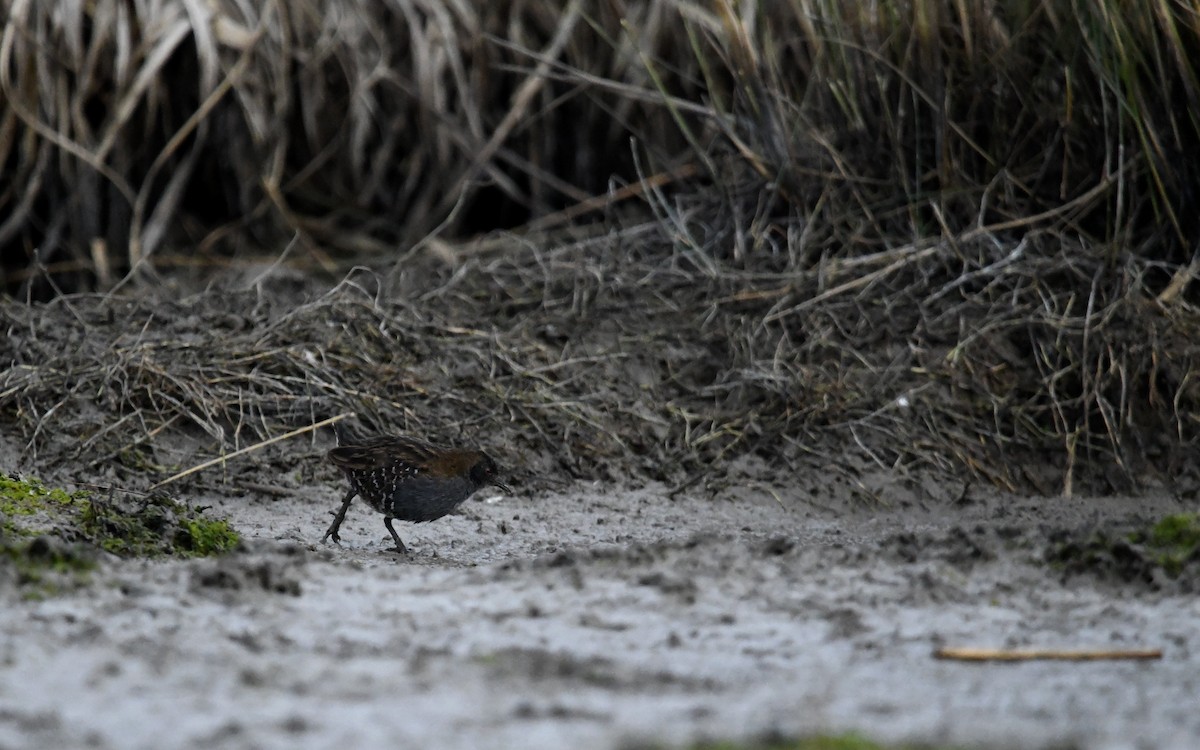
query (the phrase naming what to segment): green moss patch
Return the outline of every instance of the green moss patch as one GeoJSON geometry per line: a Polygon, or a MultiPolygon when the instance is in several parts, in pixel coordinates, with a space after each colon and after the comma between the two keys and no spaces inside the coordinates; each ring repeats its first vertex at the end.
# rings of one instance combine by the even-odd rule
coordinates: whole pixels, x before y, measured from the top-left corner
{"type": "Polygon", "coordinates": [[[1200,548],[1200,516],[1192,512],[1167,516],[1147,530],[1132,533],[1129,538],[1132,543],[1144,546],[1154,562],[1164,570],[1169,577],[1176,578],[1183,574],[1189,565],[1194,565],[1200,557],[1197,553],[1200,548]]]}
{"type": "Polygon", "coordinates": [[[1188,591],[1197,590],[1200,580],[1200,516],[1191,512],[1167,516],[1148,527],[1117,531],[1093,531],[1085,536],[1064,532],[1058,538],[1047,555],[1049,561],[1071,573],[1086,573],[1133,583],[1144,583],[1155,589],[1167,585],[1188,591]]]}
{"type": "Polygon", "coordinates": [[[54,536],[39,536],[32,539],[11,540],[6,536],[0,536],[0,570],[17,584],[25,598],[43,598],[84,585],[90,581],[89,573],[97,566],[95,549],[82,545],[65,544],[54,536]]]}
{"type": "Polygon", "coordinates": [[[87,499],[80,515],[80,530],[88,540],[108,552],[124,557],[153,557],[162,556],[201,557],[228,551],[236,545],[239,538],[225,520],[204,517],[204,508],[190,508],[160,494],[128,501],[118,501],[113,497],[87,499]]]}
{"type": "Polygon", "coordinates": [[[19,584],[46,595],[87,582],[87,573],[94,569],[102,551],[128,558],[179,557],[200,557],[224,553],[236,546],[240,538],[224,519],[206,517],[204,508],[191,508],[162,495],[141,496],[113,493],[103,497],[86,491],[69,492],[58,488],[46,488],[39,480],[0,474],[0,564],[19,584]]]}
{"type": "Polygon", "coordinates": [[[185,519],[182,528],[175,534],[176,549],[183,551],[192,556],[208,556],[225,552],[230,550],[239,542],[239,536],[225,520],[185,519]]]}
{"type": "Polygon", "coordinates": [[[38,479],[21,479],[0,473],[0,516],[3,520],[1,528],[8,533],[14,533],[20,536],[30,535],[28,524],[18,523],[15,519],[19,517],[33,517],[45,514],[54,515],[59,511],[79,506],[86,501],[88,493],[83,491],[72,493],[56,488],[46,488],[38,479]]]}

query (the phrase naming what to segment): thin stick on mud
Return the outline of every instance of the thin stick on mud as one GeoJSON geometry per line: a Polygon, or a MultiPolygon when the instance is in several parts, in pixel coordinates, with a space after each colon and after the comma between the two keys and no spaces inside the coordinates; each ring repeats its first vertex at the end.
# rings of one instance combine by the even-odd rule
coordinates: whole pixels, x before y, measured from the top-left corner
{"type": "Polygon", "coordinates": [[[1160,660],[1163,655],[1161,649],[1105,650],[1010,649],[1000,649],[961,647],[946,647],[934,651],[934,657],[940,659],[963,661],[1009,661],[1059,660],[1074,661],[1119,660],[1160,660]]]}
{"type": "Polygon", "coordinates": [[[226,455],[215,458],[178,473],[151,486],[148,490],[154,490],[192,474],[250,452],[255,451],[277,442],[333,424],[345,418],[355,416],[353,412],[347,412],[255,444],[226,455]]]}

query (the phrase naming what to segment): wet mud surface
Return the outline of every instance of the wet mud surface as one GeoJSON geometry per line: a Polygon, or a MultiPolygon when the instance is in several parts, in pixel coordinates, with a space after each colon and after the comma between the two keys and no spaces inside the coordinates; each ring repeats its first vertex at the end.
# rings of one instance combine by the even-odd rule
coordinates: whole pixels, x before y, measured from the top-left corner
{"type": "Polygon", "coordinates": [[[247,538],[239,552],[209,560],[107,563],[89,588],[40,602],[6,590],[0,620],[0,747],[428,747],[617,748],[854,730],[876,740],[984,747],[1191,748],[1200,731],[1195,699],[1200,690],[1200,604],[1180,580],[1047,561],[1061,545],[1187,509],[1167,492],[1136,498],[1023,498],[882,474],[864,477],[878,503],[865,503],[848,483],[823,485],[816,471],[798,488],[751,484],[713,496],[652,486],[576,485],[551,493],[480,494],[452,516],[428,525],[396,524],[412,556],[395,556],[380,517],[356,501],[342,529],[342,547],[318,544],[342,491],[334,474],[281,497],[231,489],[191,497],[227,517],[247,538]],[[1163,649],[1160,661],[961,663],[932,658],[939,646],[1163,649]]]}

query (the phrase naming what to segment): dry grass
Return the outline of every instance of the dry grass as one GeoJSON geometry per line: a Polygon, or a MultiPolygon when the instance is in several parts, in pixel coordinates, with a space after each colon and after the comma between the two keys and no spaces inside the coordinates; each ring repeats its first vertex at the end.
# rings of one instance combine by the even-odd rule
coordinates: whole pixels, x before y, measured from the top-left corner
{"type": "MultiPolygon", "coordinates": [[[[636,51],[670,43],[662,28],[671,6],[659,2],[628,10],[629,34],[605,3],[584,14],[581,3],[478,6],[429,0],[391,4],[357,0],[249,3],[187,1],[130,4],[116,0],[84,4],[4,0],[2,14],[9,19],[0,42],[0,89],[9,105],[0,114],[0,162],[10,166],[12,181],[0,194],[0,246],[8,257],[39,261],[78,280],[96,277],[105,289],[124,271],[164,250],[185,247],[200,258],[220,250],[251,250],[297,233],[313,254],[343,251],[389,253],[438,227],[452,233],[544,212],[603,191],[614,166],[626,162],[629,133],[654,132],[656,145],[679,143],[659,107],[612,93],[591,93],[544,75],[554,60],[636,86],[646,76],[636,51]]],[[[24,261],[4,264],[24,280],[24,261]]]]}
{"type": "Polygon", "coordinates": [[[835,471],[852,467],[840,457],[849,449],[889,469],[926,465],[960,475],[964,469],[1002,486],[1054,492],[1085,486],[1126,489],[1149,477],[1170,477],[1185,469],[1195,435],[1197,345],[1193,320],[1183,306],[1150,299],[1141,280],[1158,272],[1155,263],[1128,253],[1111,269],[1107,258],[1046,231],[1007,245],[987,232],[845,260],[830,258],[779,273],[739,272],[658,235],[661,224],[555,247],[527,244],[481,253],[455,266],[413,268],[387,285],[375,275],[357,271],[330,291],[297,305],[294,291],[209,291],[175,302],[168,295],[62,297],[44,305],[4,304],[0,316],[17,361],[0,376],[0,407],[26,436],[32,461],[72,466],[83,474],[112,468],[145,481],[350,410],[373,430],[407,431],[449,441],[484,443],[529,482],[587,478],[656,478],[677,486],[723,476],[732,459],[750,453],[797,474],[815,457],[835,471]],[[207,455],[173,453],[173,433],[198,435],[214,449],[207,455]],[[1060,290],[1069,280],[1090,290],[1084,296],[1060,290]]]}
{"type": "Polygon", "coordinates": [[[513,4],[485,10],[437,2],[232,5],[89,3],[84,21],[29,0],[11,2],[0,50],[0,85],[12,106],[0,113],[0,159],[14,179],[0,194],[0,252],[25,292],[92,284],[116,294],[59,298],[44,307],[8,302],[0,406],[38,452],[84,421],[96,427],[70,450],[93,467],[122,456],[136,472],[163,462],[161,437],[189,427],[205,431],[218,454],[351,409],[377,428],[478,437],[541,476],[653,476],[679,485],[723,470],[731,456],[758,454],[794,472],[807,454],[833,462],[846,444],[884,468],[926,464],[1014,488],[1072,492],[1080,486],[1122,489],[1185,471],[1197,445],[1197,196],[1200,18],[1183,3],[970,0],[851,4],[826,0],[771,3],[513,4]],[[202,264],[292,237],[285,262],[342,273],[348,253],[372,258],[380,275],[357,274],[293,310],[285,297],[129,299],[123,272],[167,267],[171,257],[202,264]],[[452,238],[526,221],[520,232],[461,245],[452,238]]]}

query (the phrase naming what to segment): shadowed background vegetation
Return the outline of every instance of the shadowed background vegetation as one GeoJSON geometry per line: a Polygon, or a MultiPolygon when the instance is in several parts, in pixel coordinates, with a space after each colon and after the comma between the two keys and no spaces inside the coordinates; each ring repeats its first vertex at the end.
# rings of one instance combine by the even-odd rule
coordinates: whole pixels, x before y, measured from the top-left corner
{"type": "Polygon", "coordinates": [[[722,473],[728,458],[752,454],[797,473],[808,456],[851,470],[843,448],[884,468],[927,465],[1012,488],[1056,492],[1191,479],[1197,436],[1197,171],[1200,166],[1200,18],[1191,3],[1060,0],[504,3],[478,8],[432,0],[233,3],[4,0],[0,63],[0,260],[10,298],[0,309],[8,335],[0,360],[0,414],[19,429],[34,459],[146,477],[195,460],[170,454],[169,436],[198,429],[214,456],[351,409],[373,427],[495,443],[501,456],[541,477],[657,477],[677,487],[722,473]],[[241,278],[237,293],[204,291],[181,299],[175,276],[246,267],[265,258],[276,267],[241,278]],[[269,282],[284,266],[340,284],[300,296],[269,282]]]}

